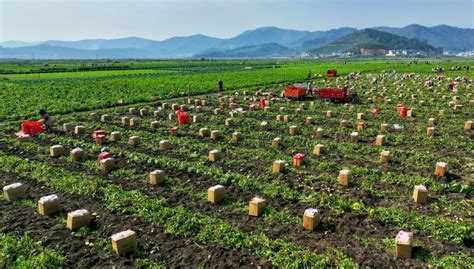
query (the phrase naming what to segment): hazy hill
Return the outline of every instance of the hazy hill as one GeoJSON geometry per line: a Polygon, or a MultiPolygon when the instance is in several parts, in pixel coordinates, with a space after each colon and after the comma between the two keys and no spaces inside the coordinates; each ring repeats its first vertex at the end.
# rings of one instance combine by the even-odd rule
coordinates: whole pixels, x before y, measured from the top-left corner
{"type": "Polygon", "coordinates": [[[395,35],[385,32],[369,29],[364,29],[345,36],[338,39],[317,49],[311,50],[311,54],[320,54],[343,53],[348,52],[359,53],[361,49],[384,49],[388,50],[392,49],[399,50],[409,50],[431,52],[435,52],[437,49],[425,42],[417,39],[412,39],[395,35]]]}
{"type": "Polygon", "coordinates": [[[51,40],[43,42],[42,44],[53,46],[80,49],[90,50],[109,49],[116,49],[131,48],[140,49],[150,45],[157,41],[135,37],[126,37],[128,38],[110,39],[90,39],[74,41],[69,41],[51,40]]]}
{"type": "Polygon", "coordinates": [[[266,44],[262,44],[253,46],[246,46],[235,49],[227,50],[223,50],[211,49],[204,52],[196,55],[196,57],[211,58],[260,58],[281,57],[285,57],[296,56],[297,52],[288,48],[282,46],[276,43],[270,43],[266,44]]]}
{"type": "Polygon", "coordinates": [[[413,24],[401,28],[385,27],[375,27],[374,29],[405,37],[418,39],[427,41],[427,43],[435,47],[440,47],[452,51],[463,51],[474,50],[474,29],[459,28],[443,25],[431,27],[427,27],[415,24],[413,24]]]}
{"type": "Polygon", "coordinates": [[[150,52],[138,49],[130,48],[107,49],[93,50],[89,50],[72,48],[53,46],[42,44],[43,45],[15,48],[6,48],[0,47],[0,58],[32,59],[104,59],[143,58],[150,56],[154,57],[157,55],[150,54],[150,52]]]}

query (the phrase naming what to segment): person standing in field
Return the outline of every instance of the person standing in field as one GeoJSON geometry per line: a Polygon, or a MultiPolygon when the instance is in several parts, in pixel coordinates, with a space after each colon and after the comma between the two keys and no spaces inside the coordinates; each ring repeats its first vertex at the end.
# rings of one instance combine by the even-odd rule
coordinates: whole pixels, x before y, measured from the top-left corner
{"type": "Polygon", "coordinates": [[[39,113],[42,118],[42,122],[45,127],[45,129],[47,132],[51,131],[51,130],[53,126],[53,121],[51,117],[46,111],[45,109],[40,109],[39,113]]]}
{"type": "Polygon", "coordinates": [[[313,95],[313,90],[312,92],[313,84],[313,80],[310,80],[307,84],[307,95],[313,95]]]}
{"type": "Polygon", "coordinates": [[[221,94],[222,94],[223,90],[223,82],[224,81],[220,80],[218,82],[218,93],[221,94]]]}

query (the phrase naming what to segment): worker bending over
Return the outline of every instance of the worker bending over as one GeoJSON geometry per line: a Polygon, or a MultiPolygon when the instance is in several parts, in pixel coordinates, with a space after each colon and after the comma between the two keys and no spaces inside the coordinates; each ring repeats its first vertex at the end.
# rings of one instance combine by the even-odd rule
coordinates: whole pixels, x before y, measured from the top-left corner
{"type": "Polygon", "coordinates": [[[47,113],[45,109],[40,109],[39,113],[42,118],[42,124],[44,125],[45,131],[49,132],[50,131],[52,130],[53,124],[53,120],[49,114],[47,113]]]}

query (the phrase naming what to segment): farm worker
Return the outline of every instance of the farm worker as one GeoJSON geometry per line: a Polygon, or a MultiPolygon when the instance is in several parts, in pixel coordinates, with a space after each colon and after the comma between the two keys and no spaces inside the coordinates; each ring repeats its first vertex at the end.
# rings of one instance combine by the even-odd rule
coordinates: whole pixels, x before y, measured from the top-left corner
{"type": "Polygon", "coordinates": [[[405,104],[401,105],[403,106],[398,107],[400,117],[405,117],[407,114],[407,108],[405,104]]]}
{"type": "Polygon", "coordinates": [[[307,94],[313,95],[312,89],[313,85],[313,80],[310,80],[307,84],[307,94]]]}
{"type": "Polygon", "coordinates": [[[218,82],[218,90],[219,94],[221,94],[223,90],[223,82],[224,81],[220,80],[218,82]]]}
{"type": "Polygon", "coordinates": [[[45,109],[41,109],[40,108],[39,113],[42,118],[42,120],[41,120],[44,126],[46,131],[50,131],[52,129],[53,125],[53,121],[49,114],[47,113],[45,109]]]}
{"type": "Polygon", "coordinates": [[[182,109],[178,108],[175,113],[176,113],[178,119],[178,123],[179,125],[188,124],[190,123],[190,118],[188,114],[184,111],[182,109]]]}
{"type": "Polygon", "coordinates": [[[456,87],[456,82],[453,81],[448,84],[448,88],[452,90],[453,89],[456,87]]]}
{"type": "Polygon", "coordinates": [[[376,115],[380,114],[380,111],[376,108],[372,108],[371,111],[372,114],[376,115]]]}

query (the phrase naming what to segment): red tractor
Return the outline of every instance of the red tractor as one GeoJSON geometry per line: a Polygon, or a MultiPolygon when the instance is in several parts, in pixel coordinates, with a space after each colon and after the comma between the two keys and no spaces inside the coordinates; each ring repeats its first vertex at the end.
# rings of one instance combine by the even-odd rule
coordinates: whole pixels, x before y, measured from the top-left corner
{"type": "Polygon", "coordinates": [[[328,102],[332,102],[334,103],[338,102],[345,103],[358,103],[360,102],[360,98],[358,97],[357,93],[353,92],[347,92],[347,88],[343,87],[345,88],[339,88],[335,89],[331,88],[327,88],[319,89],[317,92],[318,97],[324,99],[328,102]]]}

